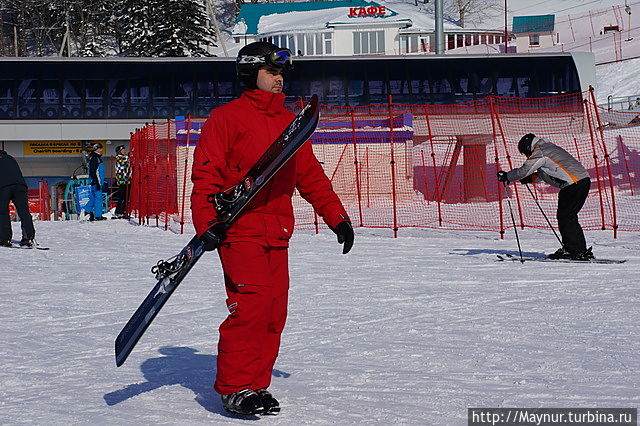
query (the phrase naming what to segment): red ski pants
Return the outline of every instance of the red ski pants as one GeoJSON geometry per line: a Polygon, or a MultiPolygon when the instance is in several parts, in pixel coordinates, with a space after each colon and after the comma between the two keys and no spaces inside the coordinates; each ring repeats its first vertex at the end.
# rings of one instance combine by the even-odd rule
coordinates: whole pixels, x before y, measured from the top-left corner
{"type": "Polygon", "coordinates": [[[256,390],[270,386],[272,372],[279,350],[281,334],[286,321],[289,283],[288,264],[288,248],[266,247],[256,243],[246,242],[233,242],[221,246],[218,250],[224,273],[229,315],[219,327],[220,336],[218,345],[217,374],[214,389],[221,395],[230,394],[246,388],[256,390]]]}

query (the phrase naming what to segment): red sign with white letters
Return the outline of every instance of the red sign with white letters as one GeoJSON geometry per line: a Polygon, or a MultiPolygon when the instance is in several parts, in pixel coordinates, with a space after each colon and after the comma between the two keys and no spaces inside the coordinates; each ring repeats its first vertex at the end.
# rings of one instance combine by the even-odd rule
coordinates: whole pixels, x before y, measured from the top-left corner
{"type": "Polygon", "coordinates": [[[386,6],[374,6],[373,5],[366,7],[350,7],[348,17],[365,17],[378,16],[378,17],[386,15],[386,6]]]}

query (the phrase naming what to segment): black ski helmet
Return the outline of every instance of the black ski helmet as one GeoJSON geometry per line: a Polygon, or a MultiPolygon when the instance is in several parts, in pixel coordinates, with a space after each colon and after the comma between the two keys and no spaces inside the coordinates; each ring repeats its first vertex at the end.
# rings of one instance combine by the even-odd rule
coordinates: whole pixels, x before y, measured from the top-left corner
{"type": "Polygon", "coordinates": [[[532,146],[531,146],[533,141],[536,136],[532,133],[528,133],[521,138],[518,144],[518,149],[520,153],[528,157],[531,155],[532,151],[532,146]]]}
{"type": "Polygon", "coordinates": [[[125,149],[125,145],[119,145],[115,147],[115,153],[118,154],[119,154],[122,149],[125,149]]]}
{"type": "Polygon", "coordinates": [[[291,50],[280,48],[274,44],[267,42],[259,41],[244,46],[238,53],[236,64],[237,77],[244,85],[251,89],[257,88],[256,83],[258,70],[266,65],[287,70],[293,68],[291,50]]]}

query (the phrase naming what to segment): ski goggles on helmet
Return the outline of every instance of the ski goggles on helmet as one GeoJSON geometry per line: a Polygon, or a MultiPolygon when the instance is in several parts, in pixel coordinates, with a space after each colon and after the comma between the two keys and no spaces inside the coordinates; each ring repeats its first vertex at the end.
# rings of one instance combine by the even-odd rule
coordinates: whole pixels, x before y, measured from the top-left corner
{"type": "Polygon", "coordinates": [[[240,65],[250,64],[261,65],[266,65],[278,68],[283,68],[286,70],[293,68],[292,58],[292,54],[290,50],[285,48],[274,51],[264,57],[247,55],[240,56],[236,62],[240,65]]]}
{"type": "Polygon", "coordinates": [[[290,50],[285,48],[286,49],[281,49],[273,52],[269,55],[266,58],[267,65],[282,67],[286,69],[290,69],[293,67],[292,58],[292,54],[290,50]]]}

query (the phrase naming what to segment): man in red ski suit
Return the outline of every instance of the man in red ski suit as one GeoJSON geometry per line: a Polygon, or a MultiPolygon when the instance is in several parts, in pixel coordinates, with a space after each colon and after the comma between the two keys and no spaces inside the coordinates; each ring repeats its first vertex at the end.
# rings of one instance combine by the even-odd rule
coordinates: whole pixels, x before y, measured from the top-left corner
{"type": "Polygon", "coordinates": [[[224,409],[239,414],[277,414],[280,409],[278,402],[267,390],[271,381],[272,370],[279,351],[280,339],[286,320],[289,282],[288,267],[288,245],[295,224],[291,199],[295,188],[305,198],[344,244],[343,253],[350,251],[354,236],[349,217],[314,154],[310,143],[306,142],[297,153],[254,198],[228,229],[218,222],[210,196],[236,185],[270,145],[292,121],[295,116],[284,107],[283,81],[282,72],[291,67],[291,53],[270,43],[256,42],[241,48],[237,61],[238,76],[247,88],[239,98],[213,110],[203,128],[195,152],[192,172],[193,190],[191,198],[194,224],[197,234],[209,250],[221,241],[218,251],[224,273],[229,314],[220,327],[215,390],[221,395],[224,409]]]}

